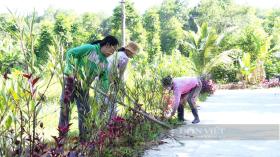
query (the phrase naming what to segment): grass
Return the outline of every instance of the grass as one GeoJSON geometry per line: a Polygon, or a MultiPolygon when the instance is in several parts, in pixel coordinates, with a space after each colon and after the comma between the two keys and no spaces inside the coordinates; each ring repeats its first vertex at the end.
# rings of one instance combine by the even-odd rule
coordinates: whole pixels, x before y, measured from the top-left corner
{"type": "MultiPolygon", "coordinates": [[[[51,136],[57,136],[58,134],[57,128],[58,126],[59,117],[60,109],[59,100],[57,99],[58,100],[54,100],[47,102],[40,112],[38,119],[39,121],[43,122],[44,128],[44,137],[47,141],[48,140],[52,139],[51,136]]],[[[78,126],[78,116],[76,106],[75,104],[72,104],[73,107],[71,116],[70,123],[74,123],[71,126],[71,130],[70,134],[71,134],[75,133],[77,136],[78,126]],[[71,133],[72,132],[74,133],[71,133]]]]}
{"type": "MultiPolygon", "coordinates": [[[[55,136],[59,135],[57,130],[59,118],[60,108],[60,104],[61,86],[58,80],[54,79],[56,78],[54,77],[50,84],[49,88],[48,89],[45,94],[46,98],[47,98],[45,102],[43,102],[43,106],[42,109],[39,114],[38,119],[39,121],[43,122],[44,126],[44,138],[47,140],[52,140],[51,136],[55,136]]],[[[73,103],[72,105],[71,103],[72,111],[70,118],[70,123],[74,123],[71,126],[71,132],[68,134],[74,134],[78,135],[77,130],[78,132],[78,119],[77,108],[75,103],[73,103]]],[[[47,79],[40,82],[45,84],[41,84],[40,89],[40,93],[44,93],[43,92],[46,88],[46,82],[50,80],[49,79],[48,77],[47,79]]]]}
{"type": "MultiPolygon", "coordinates": [[[[50,84],[49,88],[48,89],[45,94],[45,95],[47,99],[43,102],[43,106],[39,114],[38,120],[43,123],[44,127],[43,131],[45,140],[52,140],[52,136],[58,136],[58,132],[57,129],[59,120],[60,108],[60,104],[61,86],[58,80],[54,79],[56,78],[54,77],[50,84]]],[[[78,119],[77,108],[74,102],[71,107],[72,107],[72,112],[70,118],[70,123],[72,123],[70,131],[72,132],[68,133],[76,137],[78,134],[78,119]]],[[[45,79],[47,80],[41,81],[42,85],[39,89],[40,93],[44,93],[43,92],[46,88],[46,81],[49,81],[49,79],[45,79]]]]}

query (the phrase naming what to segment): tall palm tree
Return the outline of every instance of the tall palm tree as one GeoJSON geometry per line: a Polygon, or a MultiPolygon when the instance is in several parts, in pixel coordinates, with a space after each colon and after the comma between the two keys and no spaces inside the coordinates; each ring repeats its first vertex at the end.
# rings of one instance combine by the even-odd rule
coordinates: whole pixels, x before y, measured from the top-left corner
{"type": "Polygon", "coordinates": [[[189,53],[189,58],[192,63],[194,67],[194,71],[199,75],[208,74],[214,66],[215,66],[223,62],[230,62],[232,61],[228,54],[230,54],[236,52],[233,50],[225,51],[220,53],[218,49],[219,45],[223,39],[224,35],[219,35],[213,30],[209,28],[207,23],[203,23],[201,27],[198,27],[198,31],[196,33],[192,31],[189,31],[187,35],[187,39],[186,44],[188,45],[189,53]]]}

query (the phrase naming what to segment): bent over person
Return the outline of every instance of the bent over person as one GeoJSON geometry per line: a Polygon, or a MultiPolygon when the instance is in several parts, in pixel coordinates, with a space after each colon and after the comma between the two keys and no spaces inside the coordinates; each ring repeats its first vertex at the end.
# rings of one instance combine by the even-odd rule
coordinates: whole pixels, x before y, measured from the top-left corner
{"type": "MultiPolygon", "coordinates": [[[[110,77],[116,77],[119,79],[123,79],[123,76],[126,69],[127,65],[129,61],[129,59],[133,58],[139,51],[139,47],[137,43],[130,41],[125,47],[121,47],[116,53],[108,58],[108,63],[109,61],[108,68],[108,69],[112,76],[110,77]],[[112,72],[115,70],[117,70],[117,73],[112,72]]],[[[113,79],[114,78],[111,78],[111,82],[113,79]]]]}
{"type": "Polygon", "coordinates": [[[169,76],[166,77],[162,79],[162,83],[163,87],[169,90],[173,90],[175,101],[174,99],[172,111],[170,117],[172,117],[176,112],[178,109],[178,120],[180,121],[184,121],[184,106],[185,100],[187,101],[191,109],[194,119],[192,122],[194,124],[199,123],[200,121],[197,108],[196,105],[196,100],[199,95],[202,88],[202,84],[200,78],[194,77],[181,77],[173,78],[169,76]]]}

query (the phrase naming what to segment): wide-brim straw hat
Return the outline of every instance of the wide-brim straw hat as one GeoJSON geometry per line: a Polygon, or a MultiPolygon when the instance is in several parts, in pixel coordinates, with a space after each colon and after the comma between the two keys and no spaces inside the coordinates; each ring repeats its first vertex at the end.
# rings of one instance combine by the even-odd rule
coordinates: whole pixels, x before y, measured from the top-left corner
{"type": "Polygon", "coordinates": [[[131,53],[136,54],[137,54],[139,50],[139,46],[134,42],[129,42],[125,47],[125,49],[130,51],[131,53]]]}

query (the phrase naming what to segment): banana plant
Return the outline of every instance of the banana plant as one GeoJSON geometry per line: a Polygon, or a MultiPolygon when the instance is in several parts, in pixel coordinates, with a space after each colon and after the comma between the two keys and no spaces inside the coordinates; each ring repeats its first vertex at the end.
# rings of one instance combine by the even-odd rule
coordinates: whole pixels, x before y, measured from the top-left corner
{"type": "Polygon", "coordinates": [[[248,83],[250,82],[249,79],[250,76],[254,70],[255,70],[256,66],[255,64],[251,63],[251,57],[250,53],[244,53],[241,59],[240,57],[238,60],[240,67],[240,71],[246,82],[248,83]]]}

